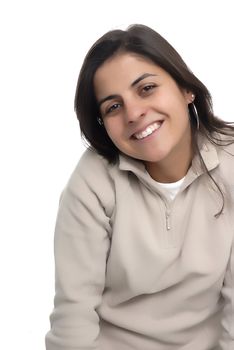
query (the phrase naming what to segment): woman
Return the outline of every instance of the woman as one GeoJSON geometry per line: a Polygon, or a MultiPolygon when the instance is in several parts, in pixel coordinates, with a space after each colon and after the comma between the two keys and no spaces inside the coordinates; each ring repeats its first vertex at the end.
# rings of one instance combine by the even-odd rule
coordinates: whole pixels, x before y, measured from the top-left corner
{"type": "Polygon", "coordinates": [[[211,97],[207,89],[192,73],[179,55],[166,40],[153,30],[143,25],[133,25],[125,31],[117,30],[108,32],[95,43],[86,56],[79,77],[75,99],[75,107],[83,136],[90,144],[73,173],[61,197],[55,233],[55,250],[56,284],[55,307],[51,317],[51,331],[46,335],[47,350],[95,349],[100,350],[163,350],[178,349],[189,350],[234,349],[234,257],[233,253],[234,165],[234,126],[215,117],[212,110],[211,97]]]}

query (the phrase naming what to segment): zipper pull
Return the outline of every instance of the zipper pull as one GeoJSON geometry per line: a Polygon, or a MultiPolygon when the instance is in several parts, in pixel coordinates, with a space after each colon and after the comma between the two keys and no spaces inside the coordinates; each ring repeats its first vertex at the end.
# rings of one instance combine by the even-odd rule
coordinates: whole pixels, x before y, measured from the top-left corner
{"type": "Polygon", "coordinates": [[[167,230],[170,230],[171,228],[170,217],[170,213],[168,212],[166,212],[166,226],[167,230]]]}

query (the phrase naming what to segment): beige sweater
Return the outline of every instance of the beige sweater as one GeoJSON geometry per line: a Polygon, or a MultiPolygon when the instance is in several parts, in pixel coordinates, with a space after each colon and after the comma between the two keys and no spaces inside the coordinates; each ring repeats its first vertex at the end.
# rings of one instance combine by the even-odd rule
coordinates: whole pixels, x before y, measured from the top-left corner
{"type": "Polygon", "coordinates": [[[95,153],[87,150],[79,162],[61,196],[55,232],[55,251],[56,285],[55,305],[51,317],[51,329],[46,336],[46,350],[217,350],[234,350],[234,257],[233,248],[234,226],[234,158],[230,153],[234,154],[234,146],[227,147],[228,153],[207,143],[201,147],[201,152],[207,166],[217,181],[222,177],[225,186],[226,196],[224,213],[218,218],[213,217],[221,207],[221,197],[208,177],[201,169],[200,164],[196,155],[176,198],[171,202],[165,193],[147,173],[142,162],[121,155],[117,165],[109,165],[107,161],[95,153]]]}

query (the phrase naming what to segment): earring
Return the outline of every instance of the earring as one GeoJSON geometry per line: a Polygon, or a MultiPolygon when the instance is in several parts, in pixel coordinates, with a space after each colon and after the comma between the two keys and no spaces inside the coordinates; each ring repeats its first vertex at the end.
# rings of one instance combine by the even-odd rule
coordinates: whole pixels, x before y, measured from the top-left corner
{"type": "Polygon", "coordinates": [[[100,126],[104,125],[103,124],[103,120],[99,117],[98,116],[97,120],[100,126]]]}
{"type": "Polygon", "coordinates": [[[195,117],[197,125],[197,130],[199,130],[200,125],[199,118],[198,114],[197,109],[194,103],[193,102],[189,105],[191,105],[193,112],[194,117],[195,117]]]}

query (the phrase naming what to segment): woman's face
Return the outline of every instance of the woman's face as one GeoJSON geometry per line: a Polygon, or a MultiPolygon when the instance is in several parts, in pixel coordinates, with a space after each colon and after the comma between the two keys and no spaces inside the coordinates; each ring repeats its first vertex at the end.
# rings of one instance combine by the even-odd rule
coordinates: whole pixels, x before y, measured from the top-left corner
{"type": "Polygon", "coordinates": [[[119,150],[131,157],[142,160],[147,164],[149,162],[163,162],[168,159],[176,160],[176,154],[181,156],[191,149],[191,134],[188,110],[188,104],[192,102],[192,93],[186,90],[181,89],[167,72],[152,62],[138,55],[131,53],[119,53],[106,61],[103,65],[98,68],[94,77],[94,85],[96,97],[99,105],[105,128],[110,138],[119,150]]]}

